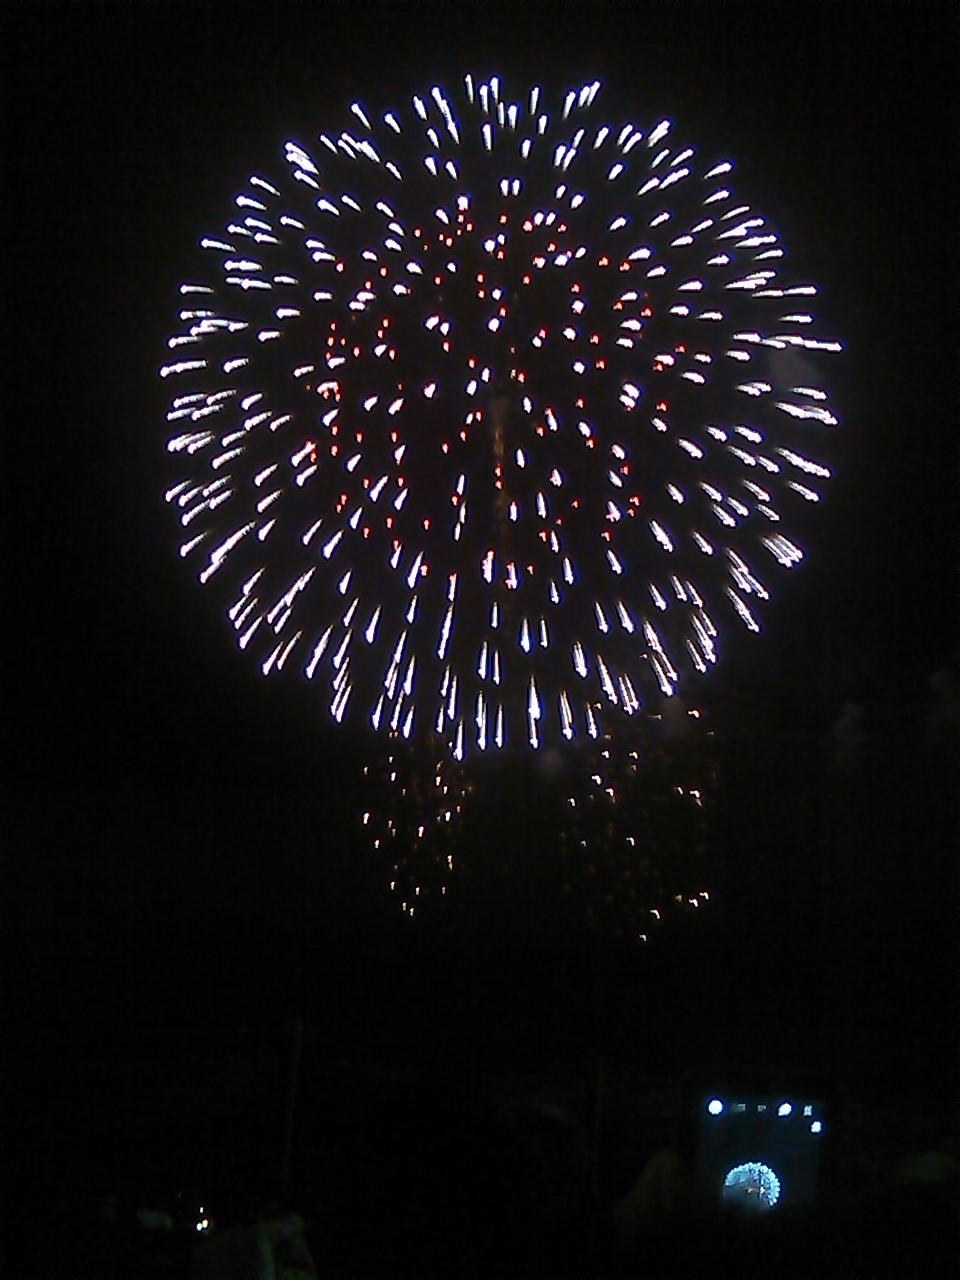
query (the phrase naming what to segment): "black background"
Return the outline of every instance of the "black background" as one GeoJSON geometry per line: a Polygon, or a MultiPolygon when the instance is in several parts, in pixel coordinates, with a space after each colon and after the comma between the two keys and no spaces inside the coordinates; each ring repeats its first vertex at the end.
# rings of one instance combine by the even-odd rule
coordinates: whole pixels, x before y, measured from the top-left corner
{"type": "MultiPolygon", "coordinates": [[[[127,1060],[306,1017],[321,1058],[455,1066],[599,1052],[667,1078],[685,1071],[759,1066],[772,1081],[810,1071],[923,1108],[951,1093],[954,1067],[955,751],[955,111],[948,87],[956,39],[953,7],[929,4],[365,5],[4,5],[3,456],[5,737],[4,1020],[18,1115],[38,1117],[49,1105],[35,1063],[127,1060]],[[257,677],[180,561],[160,491],[166,389],[155,376],[173,320],[183,251],[217,226],[237,177],[271,162],[286,137],[308,136],[373,81],[402,93],[469,70],[520,85],[602,79],[639,120],[670,114],[682,136],[738,160],[737,187],[769,216],[823,295],[823,314],[847,350],[834,366],[842,418],[828,498],[806,557],[757,638],[744,635],[716,677],[709,699],[721,749],[721,808],[713,826],[725,867],[712,914],[635,952],[598,942],[587,952],[539,934],[536,912],[491,910],[467,940],[393,917],[369,885],[356,818],[356,770],[369,748],[362,737],[334,734],[295,681],[268,684],[257,677]]],[[[507,838],[522,842],[537,814],[518,814],[507,838]]],[[[87,1099],[92,1124],[106,1124],[112,1103],[87,1099]]]]}

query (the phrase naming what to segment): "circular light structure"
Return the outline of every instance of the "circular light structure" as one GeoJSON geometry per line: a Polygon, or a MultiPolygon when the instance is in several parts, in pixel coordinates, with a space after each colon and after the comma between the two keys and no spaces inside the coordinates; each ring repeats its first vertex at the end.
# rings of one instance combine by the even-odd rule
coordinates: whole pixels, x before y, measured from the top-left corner
{"type": "Polygon", "coordinates": [[[793,1110],[792,1104],[788,1102],[782,1102],[778,1109],[778,1116],[783,1117],[787,1117],[791,1115],[793,1110]]]}
{"type": "Polygon", "coordinates": [[[708,1101],[707,1108],[708,1113],[713,1116],[719,1116],[724,1110],[724,1104],[718,1097],[708,1101]]]}
{"type": "Polygon", "coordinates": [[[358,713],[388,735],[438,739],[456,760],[516,743],[539,747],[603,735],[605,722],[655,708],[715,663],[732,624],[758,632],[760,609],[776,588],[768,580],[803,560],[795,531],[830,473],[821,460],[835,424],[819,363],[841,344],[814,336],[813,285],[792,277],[775,229],[728,186],[731,167],[672,139],[671,122],[619,123],[600,114],[598,80],[550,100],[537,86],[513,100],[497,76],[478,84],[469,75],[456,93],[437,85],[386,111],[359,102],[311,142],[287,141],[282,174],[250,176],[222,227],[202,241],[160,375],[171,388],[169,454],[176,465],[165,494],[181,530],[180,552],[204,582],[224,583],[223,603],[240,647],[254,655],[264,676],[297,670],[322,689],[334,721],[358,713]]]}
{"type": "Polygon", "coordinates": [[[810,1132],[813,1134],[819,1134],[822,1132],[823,1128],[822,1122],[818,1120],[814,1120],[810,1126],[810,1132]]]}
{"type": "Polygon", "coordinates": [[[731,1168],[724,1179],[723,1190],[724,1201],[734,1206],[754,1212],[767,1211],[775,1206],[780,1197],[781,1187],[779,1178],[769,1165],[759,1162],[747,1162],[731,1168]]]}

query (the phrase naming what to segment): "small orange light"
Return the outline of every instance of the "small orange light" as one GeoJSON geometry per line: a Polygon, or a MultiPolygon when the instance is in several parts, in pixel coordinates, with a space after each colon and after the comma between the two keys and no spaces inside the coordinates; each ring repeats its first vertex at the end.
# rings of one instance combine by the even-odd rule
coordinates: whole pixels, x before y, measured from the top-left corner
{"type": "Polygon", "coordinates": [[[609,263],[609,258],[605,255],[600,258],[598,262],[598,266],[602,267],[606,267],[609,263]]]}

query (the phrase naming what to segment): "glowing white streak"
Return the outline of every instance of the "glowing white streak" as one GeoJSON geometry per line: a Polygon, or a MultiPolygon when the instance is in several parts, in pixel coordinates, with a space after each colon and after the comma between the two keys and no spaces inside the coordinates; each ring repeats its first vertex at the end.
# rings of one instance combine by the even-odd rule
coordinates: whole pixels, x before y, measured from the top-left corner
{"type": "Polygon", "coordinates": [[[207,367],[207,360],[194,360],[192,361],[183,361],[161,367],[159,373],[161,377],[166,378],[172,374],[176,375],[198,369],[207,367]]]}
{"type": "Polygon", "coordinates": [[[463,723],[462,718],[458,723],[452,755],[458,762],[462,761],[464,752],[463,747],[463,723]]]}
{"type": "Polygon", "coordinates": [[[800,562],[803,557],[803,551],[782,535],[775,535],[771,537],[762,537],[761,541],[775,557],[782,566],[789,568],[800,562]]]}
{"type": "Polygon", "coordinates": [[[343,531],[339,530],[330,537],[324,545],[322,549],[322,553],[325,559],[329,559],[337,549],[343,536],[343,531]]]}
{"type": "Polygon", "coordinates": [[[423,561],[423,552],[421,551],[416,556],[406,576],[407,586],[412,589],[419,573],[421,565],[423,561]]]}
{"type": "Polygon", "coordinates": [[[659,591],[655,585],[651,583],[649,586],[649,591],[656,607],[664,612],[668,607],[667,601],[659,591]]]}
{"type": "Polygon", "coordinates": [[[662,659],[658,653],[654,652],[649,655],[649,659],[653,668],[660,687],[665,696],[670,697],[674,695],[674,687],[670,680],[662,659]]]}
{"type": "Polygon", "coordinates": [[[414,721],[415,713],[415,706],[411,705],[407,712],[401,732],[406,741],[411,737],[414,721]]]}
{"type": "Polygon", "coordinates": [[[574,570],[571,562],[568,557],[564,557],[562,562],[563,566],[563,575],[565,580],[568,584],[572,585],[575,579],[574,570]]]}
{"type": "Polygon", "coordinates": [[[527,714],[530,745],[536,749],[539,745],[539,736],[537,730],[537,723],[541,717],[541,709],[539,697],[536,687],[535,680],[531,677],[528,697],[527,714]]]}
{"type": "Polygon", "coordinates": [[[737,613],[751,632],[759,632],[760,628],[759,624],[756,620],[748,607],[740,597],[730,588],[728,587],[724,590],[732,602],[737,613]]]}
{"type": "Polygon", "coordinates": [[[803,420],[816,420],[828,425],[837,425],[838,419],[827,410],[813,406],[800,406],[787,402],[779,401],[775,403],[775,407],[795,418],[803,420]]]}
{"type": "Polygon", "coordinates": [[[559,703],[563,736],[569,741],[574,735],[574,719],[568,696],[565,690],[561,690],[559,697],[559,703]]]}
{"type": "Polygon", "coordinates": [[[588,664],[586,658],[584,650],[580,642],[576,641],[573,646],[572,653],[574,669],[581,678],[586,678],[589,672],[588,664]]]}
{"type": "Polygon", "coordinates": [[[831,473],[828,469],[804,457],[784,448],[777,448],[776,452],[794,466],[806,473],[822,477],[829,477],[831,473]]]}
{"type": "Polygon", "coordinates": [[[686,639],[685,644],[696,669],[702,673],[706,672],[707,668],[699,651],[695,645],[690,639],[686,639]]]}
{"type": "Polygon", "coordinates": [[[634,714],[639,708],[640,704],[633,685],[628,676],[624,674],[618,677],[618,682],[621,700],[624,709],[628,715],[634,714]]]}
{"type": "Polygon", "coordinates": [[[456,716],[458,685],[458,677],[454,675],[450,681],[447,695],[446,712],[447,718],[451,720],[456,716]]]}
{"type": "Polygon", "coordinates": [[[704,623],[709,621],[705,614],[691,613],[691,623],[707,658],[712,663],[716,663],[716,652],[710,634],[704,623]]]}
{"type": "Polygon", "coordinates": [[[372,645],[375,641],[379,621],[381,614],[381,606],[377,605],[368,622],[363,634],[368,645],[372,645]]]}
{"type": "Polygon", "coordinates": [[[370,717],[372,726],[375,730],[379,729],[385,701],[385,697],[382,693],[378,699],[377,703],[370,717]]]}
{"type": "Polygon", "coordinates": [[[441,630],[440,640],[437,651],[438,658],[443,661],[446,656],[453,621],[454,607],[451,603],[447,608],[441,630]]]}
{"type": "Polygon", "coordinates": [[[530,630],[529,629],[528,621],[525,617],[522,622],[520,637],[519,642],[520,646],[525,653],[529,653],[531,648],[530,630]]]}
{"type": "Polygon", "coordinates": [[[330,710],[337,722],[341,723],[343,719],[352,690],[352,684],[344,683],[337,692],[331,704],[330,710]]]}
{"type": "Polygon", "coordinates": [[[184,559],[189,553],[193,549],[210,534],[209,529],[184,543],[179,548],[179,555],[184,559]]]}
{"type": "Polygon", "coordinates": [[[587,703],[585,706],[585,713],[587,722],[588,732],[591,738],[596,739],[598,736],[598,724],[592,707],[587,703]]]}
{"type": "Polygon", "coordinates": [[[685,450],[691,457],[699,460],[704,457],[703,451],[695,443],[683,438],[678,438],[677,441],[678,446],[685,450]]]}
{"type": "Polygon", "coordinates": [[[334,654],[331,660],[336,671],[340,669],[353,638],[353,633],[352,629],[348,629],[341,642],[337,650],[334,654]]]}
{"type": "Polygon", "coordinates": [[[618,700],[617,692],[612,679],[608,668],[602,656],[598,654],[596,660],[603,691],[609,700],[615,705],[619,705],[618,700]]]}
{"type": "Polygon", "coordinates": [[[666,551],[671,552],[674,550],[674,545],[669,536],[660,524],[655,521],[651,521],[649,526],[655,537],[660,544],[666,551]]]}
{"type": "Polygon", "coordinates": [[[276,663],[276,667],[278,671],[282,670],[290,654],[295,646],[303,634],[303,630],[297,632],[286,644],[280,653],[276,663]]]}

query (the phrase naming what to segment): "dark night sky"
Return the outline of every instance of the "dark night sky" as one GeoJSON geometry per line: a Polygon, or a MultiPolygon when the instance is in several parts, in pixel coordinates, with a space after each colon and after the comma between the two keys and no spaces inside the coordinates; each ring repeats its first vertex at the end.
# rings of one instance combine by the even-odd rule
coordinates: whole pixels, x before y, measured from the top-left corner
{"type": "Polygon", "coordinates": [[[589,1032],[639,1045],[648,1017],[700,1053],[791,1055],[803,1041],[811,1068],[853,1060],[869,1071],[897,1073],[951,1051],[954,860],[956,433],[954,36],[952,5],[231,5],[4,5],[3,500],[6,1013],[14,1042],[111,1045],[191,1031],[200,1001],[214,1022],[324,1011],[333,1037],[368,1046],[388,1034],[395,1051],[507,1042],[516,1031],[546,1045],[589,1032]],[[830,492],[804,562],[758,638],[743,636],[711,692],[723,758],[724,900],[698,935],[665,940],[644,960],[605,953],[589,982],[578,957],[493,917],[467,949],[441,934],[408,937],[365,900],[351,785],[364,742],[334,735],[295,682],[262,682],[180,561],[161,494],[164,390],[155,375],[172,322],[183,251],[219,223],[237,176],[270,164],[286,137],[310,134],[371,80],[409,90],[468,69],[524,83],[600,76],[639,119],[668,113],[691,140],[737,158],[740,188],[772,220],[823,293],[824,324],[848,345],[835,374],[842,419],[830,492]],[[837,764],[833,730],[847,702],[861,708],[859,738],[837,764]]]}

